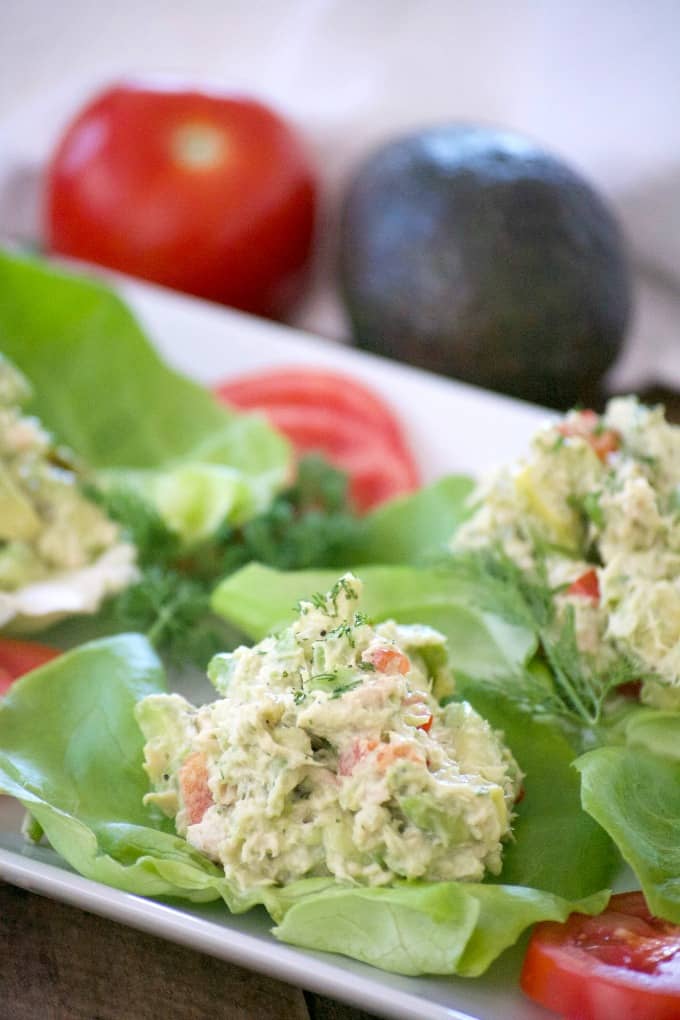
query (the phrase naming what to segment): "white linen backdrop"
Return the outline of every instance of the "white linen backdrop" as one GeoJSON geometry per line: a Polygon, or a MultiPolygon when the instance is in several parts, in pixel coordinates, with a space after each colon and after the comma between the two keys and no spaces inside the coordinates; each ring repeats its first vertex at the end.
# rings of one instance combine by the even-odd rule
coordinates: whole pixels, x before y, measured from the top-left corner
{"type": "Polygon", "coordinates": [[[340,339],[348,332],[333,286],[333,224],[344,182],[363,155],[394,133],[445,120],[479,121],[524,131],[588,176],[612,201],[627,231],[636,269],[637,313],[630,340],[611,380],[619,388],[640,387],[657,381],[680,388],[680,0],[433,0],[153,0],[0,0],[0,237],[38,238],[39,168],[68,116],[98,87],[129,73],[165,73],[259,96],[296,120],[317,157],[324,182],[324,209],[315,285],[295,320],[300,327],[340,339]]]}

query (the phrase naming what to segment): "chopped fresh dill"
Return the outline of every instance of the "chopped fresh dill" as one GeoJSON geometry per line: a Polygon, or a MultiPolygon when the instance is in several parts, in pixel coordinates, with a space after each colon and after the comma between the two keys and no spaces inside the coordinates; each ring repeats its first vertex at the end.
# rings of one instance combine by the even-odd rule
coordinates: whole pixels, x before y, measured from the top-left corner
{"type": "Polygon", "coordinates": [[[341,678],[344,671],[340,671],[340,675],[336,672],[316,674],[310,677],[306,684],[307,691],[319,690],[328,694],[331,701],[340,697],[345,693],[353,689],[362,683],[361,678],[357,678],[343,681],[341,678]]]}
{"type": "Polygon", "coordinates": [[[331,590],[329,596],[330,600],[333,604],[337,614],[337,601],[341,593],[344,593],[347,598],[355,601],[358,597],[358,593],[351,583],[348,578],[343,576],[336,581],[331,590]]]}
{"type": "Polygon", "coordinates": [[[355,644],[354,636],[352,632],[352,625],[345,623],[343,623],[338,625],[338,626],[327,632],[327,636],[340,639],[342,638],[346,638],[351,647],[354,648],[355,644]]]}
{"type": "Polygon", "coordinates": [[[580,651],[576,637],[574,607],[566,605],[561,620],[557,618],[555,596],[561,589],[549,586],[545,561],[538,555],[535,571],[531,574],[518,566],[501,549],[493,547],[463,553],[451,559],[451,568],[478,585],[474,597],[480,607],[508,620],[528,627],[535,633],[539,647],[538,662],[542,660],[549,669],[551,682],[546,684],[544,675],[539,675],[529,667],[502,680],[476,678],[485,686],[493,687],[534,715],[551,715],[583,729],[596,727],[600,723],[607,698],[619,685],[642,678],[639,666],[622,655],[604,671],[597,668],[593,658],[580,651]]]}
{"type": "Polygon", "coordinates": [[[358,679],[353,681],[349,681],[334,688],[330,696],[330,700],[334,700],[339,698],[344,694],[354,689],[361,684],[361,680],[358,679]]]}

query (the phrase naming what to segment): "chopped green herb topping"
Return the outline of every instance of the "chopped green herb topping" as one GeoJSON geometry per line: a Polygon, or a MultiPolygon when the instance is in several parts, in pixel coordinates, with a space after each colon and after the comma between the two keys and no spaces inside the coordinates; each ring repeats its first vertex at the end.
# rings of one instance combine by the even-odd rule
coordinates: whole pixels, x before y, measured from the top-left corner
{"type": "Polygon", "coordinates": [[[358,680],[350,681],[335,687],[331,695],[331,701],[339,698],[344,694],[354,689],[361,684],[361,679],[356,679],[358,680]]]}

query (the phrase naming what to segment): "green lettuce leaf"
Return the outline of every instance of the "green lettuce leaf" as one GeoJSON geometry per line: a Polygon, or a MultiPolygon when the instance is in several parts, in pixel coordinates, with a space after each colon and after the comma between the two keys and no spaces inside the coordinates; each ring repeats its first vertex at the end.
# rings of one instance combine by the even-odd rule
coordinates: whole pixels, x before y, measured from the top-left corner
{"type": "MultiPolygon", "coordinates": [[[[376,622],[392,618],[402,623],[421,623],[435,627],[448,637],[451,662],[454,669],[473,676],[509,676],[529,660],[536,650],[536,636],[530,627],[509,621],[480,606],[476,585],[449,567],[420,569],[406,566],[370,566],[352,568],[365,583],[363,602],[368,616],[376,622]]],[[[257,641],[272,631],[279,630],[293,620],[296,602],[318,592],[327,591],[337,579],[337,570],[315,571],[279,572],[254,563],[225,579],[214,591],[212,599],[213,611],[257,641]]]]}
{"type": "Polygon", "coordinates": [[[657,710],[641,706],[636,706],[624,716],[624,732],[625,742],[628,746],[645,749],[660,757],[680,762],[680,712],[657,710]]]}
{"type": "Polygon", "coordinates": [[[680,714],[658,713],[654,728],[665,731],[662,746],[674,744],[676,751],[671,758],[658,756],[647,749],[639,731],[634,737],[634,746],[604,747],[588,752],[573,763],[581,776],[581,793],[584,809],[605,829],[637,876],[652,913],[680,924],[680,762],[677,751],[680,734],[680,714]]]}
{"type": "Polygon", "coordinates": [[[448,882],[400,884],[393,888],[352,888],[329,886],[316,893],[301,888],[302,897],[295,900],[295,887],[278,896],[274,890],[266,895],[266,907],[274,917],[280,912],[283,917],[274,932],[281,940],[309,948],[340,953],[384,969],[403,974],[455,974],[471,977],[481,975],[503,950],[514,944],[524,930],[539,920],[564,921],[572,911],[597,913],[606,905],[609,894],[605,891],[571,902],[538,890],[502,885],[448,882]]]}
{"type": "Polygon", "coordinates": [[[128,308],[109,288],[91,279],[75,276],[36,260],[0,252],[0,349],[24,372],[33,385],[33,399],[27,408],[110,484],[132,486],[155,500],[165,517],[187,540],[196,541],[225,519],[240,522],[265,507],[273,494],[285,481],[290,465],[289,444],[259,417],[236,414],[219,405],[205,389],[170,369],[160,358],[128,308]]]}
{"type": "Polygon", "coordinates": [[[165,689],[163,671],[149,643],[137,635],[125,635],[88,644],[29,674],[15,684],[0,705],[0,790],[19,799],[46,833],[53,848],[81,874],[123,890],[144,895],[181,895],[193,900],[214,899],[228,893],[220,870],[175,835],[171,822],[143,806],[142,799],[149,785],[141,765],[144,740],[132,716],[134,704],[141,697],[165,689]]]}
{"type": "Polygon", "coordinates": [[[582,810],[579,778],[573,768],[575,750],[558,725],[546,717],[533,718],[498,690],[491,691],[482,684],[466,678],[459,686],[459,693],[472,703],[476,710],[502,732],[524,774],[524,796],[516,808],[517,816],[513,825],[514,839],[504,852],[501,882],[546,890],[568,899],[575,899],[608,885],[620,866],[620,856],[605,830],[582,810]],[[571,865],[565,867],[566,857],[571,865]]]}
{"type": "MultiPolygon", "coordinates": [[[[606,903],[607,892],[592,894],[602,880],[603,863],[596,843],[588,856],[573,851],[583,838],[577,834],[586,815],[572,818],[569,831],[558,830],[552,886],[572,889],[568,900],[549,889],[539,890],[507,884],[504,871],[501,884],[403,883],[391,889],[346,888],[328,879],[302,880],[282,889],[265,889],[254,895],[237,895],[225,880],[221,870],[173,833],[171,823],[142,802],[149,785],[142,766],[143,739],[134,718],[135,701],[164,687],[163,673],[146,639],[130,634],[84,645],[19,680],[0,706],[0,789],[22,800],[61,857],[86,876],[132,893],[205,901],[222,897],[230,910],[240,911],[262,901],[278,925],[275,935],[295,944],[339,952],[401,974],[438,973],[479,974],[535,920],[566,917],[572,909],[596,912],[606,903]]],[[[533,858],[544,854],[547,826],[517,825],[517,852],[533,858]]],[[[566,797],[561,767],[546,770],[544,780],[560,805],[566,797]]],[[[545,809],[546,795],[527,797],[520,808],[522,818],[545,809]]],[[[554,754],[547,733],[536,756],[554,754]]]]}
{"type": "Polygon", "coordinates": [[[471,515],[468,499],[474,488],[474,481],[467,476],[451,475],[444,478],[414,493],[393,499],[365,517],[357,534],[338,550],[337,565],[354,563],[371,564],[425,564],[444,552],[457,528],[471,515]]]}

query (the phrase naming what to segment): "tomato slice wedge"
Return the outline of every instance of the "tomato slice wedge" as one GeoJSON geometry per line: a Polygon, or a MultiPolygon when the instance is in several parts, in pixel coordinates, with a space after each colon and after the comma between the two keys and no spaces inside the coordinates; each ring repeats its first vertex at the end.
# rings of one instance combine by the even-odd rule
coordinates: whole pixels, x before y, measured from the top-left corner
{"type": "Polygon", "coordinates": [[[53,659],[60,654],[60,650],[38,643],[7,638],[0,638],[0,695],[5,694],[15,679],[53,659]]]}
{"type": "Polygon", "coordinates": [[[298,454],[321,452],[336,466],[347,472],[350,480],[350,494],[355,505],[360,509],[366,510],[398,494],[411,491],[417,487],[418,478],[414,463],[373,429],[348,420],[344,413],[328,408],[285,406],[277,405],[262,409],[273,425],[285,434],[292,442],[298,454]]]}
{"type": "Polygon", "coordinates": [[[391,410],[371,388],[353,378],[340,373],[317,369],[306,369],[293,367],[251,374],[224,381],[217,388],[218,395],[235,406],[247,409],[257,407],[279,405],[290,405],[301,407],[331,408],[352,418],[374,427],[398,445],[403,443],[402,430],[391,410]]]}
{"type": "Polygon", "coordinates": [[[571,1020],[677,1020],[680,1016],[680,926],[655,917],[650,912],[641,892],[613,895],[604,913],[594,917],[573,913],[565,923],[543,922],[534,929],[524,962],[520,982],[525,993],[540,1004],[571,1020]]]}
{"type": "Polygon", "coordinates": [[[248,375],[225,381],[215,388],[216,395],[222,400],[242,410],[261,410],[273,424],[289,438],[298,454],[318,452],[349,475],[351,499],[359,510],[367,510],[394,496],[414,490],[419,484],[418,469],[405,441],[400,424],[389,407],[368,386],[340,373],[300,368],[289,368],[248,375]]]}

